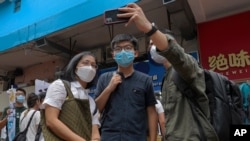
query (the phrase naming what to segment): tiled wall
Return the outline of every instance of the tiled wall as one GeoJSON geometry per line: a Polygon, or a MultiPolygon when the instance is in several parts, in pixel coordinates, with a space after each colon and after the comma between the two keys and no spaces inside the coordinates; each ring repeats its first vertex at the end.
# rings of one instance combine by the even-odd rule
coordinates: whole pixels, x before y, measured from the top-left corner
{"type": "Polygon", "coordinates": [[[44,80],[48,82],[52,82],[55,78],[55,73],[57,70],[57,68],[61,68],[61,69],[65,66],[67,62],[63,60],[54,60],[56,61],[51,61],[38,64],[27,68],[23,70],[23,75],[19,76],[18,75],[15,79],[15,83],[17,84],[21,84],[26,83],[28,85],[34,85],[34,80],[37,79],[44,80]]]}

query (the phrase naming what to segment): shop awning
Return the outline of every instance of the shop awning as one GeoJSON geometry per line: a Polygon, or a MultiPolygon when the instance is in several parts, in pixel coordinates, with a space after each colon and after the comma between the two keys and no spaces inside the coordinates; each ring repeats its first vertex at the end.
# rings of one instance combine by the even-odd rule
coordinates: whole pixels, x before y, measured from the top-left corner
{"type": "Polygon", "coordinates": [[[0,4],[0,53],[14,47],[53,33],[80,23],[96,17],[102,15],[105,10],[121,7],[131,2],[137,2],[138,0],[81,0],[66,0],[62,1],[40,0],[36,0],[20,1],[20,6],[18,11],[18,1],[6,1],[0,4]]]}

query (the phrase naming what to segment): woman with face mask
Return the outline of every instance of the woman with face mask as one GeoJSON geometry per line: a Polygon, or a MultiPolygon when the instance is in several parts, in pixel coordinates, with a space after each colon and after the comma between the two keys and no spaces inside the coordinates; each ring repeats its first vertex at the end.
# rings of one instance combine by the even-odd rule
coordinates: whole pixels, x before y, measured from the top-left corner
{"type": "Polygon", "coordinates": [[[38,126],[40,122],[40,112],[36,110],[39,110],[40,103],[39,96],[34,93],[29,93],[27,99],[27,103],[28,109],[27,109],[24,111],[22,113],[20,117],[19,128],[20,126],[20,132],[24,131],[27,126],[30,119],[32,115],[33,115],[29,126],[28,129],[26,136],[26,141],[34,141],[36,133],[37,133],[38,126]],[[34,113],[34,116],[33,114],[34,113]]]}
{"type": "Polygon", "coordinates": [[[99,113],[96,107],[95,102],[92,97],[88,95],[89,89],[95,78],[97,69],[97,63],[94,55],[89,52],[83,52],[73,57],[68,64],[65,69],[62,79],[55,80],[48,88],[43,104],[45,108],[45,116],[46,122],[42,126],[43,131],[43,135],[45,139],[49,140],[47,132],[44,132],[44,127],[48,128],[52,133],[62,140],[86,141],[87,140],[96,141],[100,140],[99,130],[98,129],[100,125],[98,118],[99,113]],[[76,121],[69,124],[60,119],[60,114],[68,110],[69,108],[70,112],[67,121],[76,121]],[[77,103],[77,109],[72,109],[72,107],[68,106],[70,97],[72,94],[74,99],[77,103]],[[78,131],[71,128],[76,126],[80,126],[89,131],[78,131]],[[89,115],[90,117],[88,121],[87,118],[85,124],[78,120],[85,119],[89,115]],[[83,137],[82,133],[86,133],[88,137],[83,137]],[[80,112],[76,110],[80,108],[80,112]]]}

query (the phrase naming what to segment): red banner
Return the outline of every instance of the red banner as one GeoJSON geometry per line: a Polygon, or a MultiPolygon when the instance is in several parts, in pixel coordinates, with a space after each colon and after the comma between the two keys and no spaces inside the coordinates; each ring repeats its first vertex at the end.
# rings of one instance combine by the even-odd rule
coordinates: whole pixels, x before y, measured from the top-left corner
{"type": "Polygon", "coordinates": [[[250,11],[231,16],[216,20],[204,23],[198,24],[198,34],[200,46],[200,56],[201,62],[203,67],[207,69],[213,70],[222,74],[233,80],[243,80],[250,79],[250,11]]]}

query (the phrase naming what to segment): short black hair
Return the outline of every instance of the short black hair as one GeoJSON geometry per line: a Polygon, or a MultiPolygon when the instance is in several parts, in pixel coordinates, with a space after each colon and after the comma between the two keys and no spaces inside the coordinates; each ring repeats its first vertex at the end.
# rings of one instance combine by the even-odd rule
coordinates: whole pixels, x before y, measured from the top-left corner
{"type": "Polygon", "coordinates": [[[16,91],[22,91],[25,95],[26,97],[26,91],[22,88],[17,88],[16,91]]]}
{"type": "Polygon", "coordinates": [[[117,43],[124,41],[129,41],[134,45],[134,49],[137,50],[138,50],[138,45],[139,47],[138,42],[138,41],[133,35],[129,34],[119,34],[115,36],[111,42],[111,49],[114,49],[114,45],[117,43]]]}

